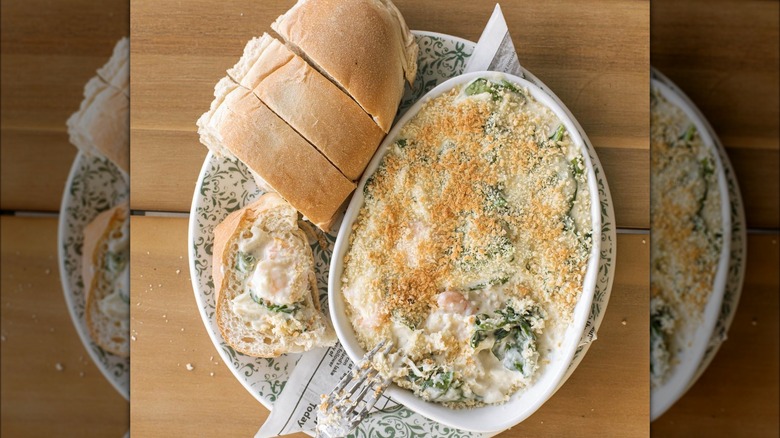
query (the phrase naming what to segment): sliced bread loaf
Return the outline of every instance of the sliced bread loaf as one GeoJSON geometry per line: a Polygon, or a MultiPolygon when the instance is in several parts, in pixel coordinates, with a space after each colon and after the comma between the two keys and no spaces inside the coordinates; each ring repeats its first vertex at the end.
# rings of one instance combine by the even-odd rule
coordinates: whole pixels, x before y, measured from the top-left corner
{"type": "Polygon", "coordinates": [[[250,90],[275,113],[311,143],[351,181],[359,179],[384,136],[383,132],[360,106],[335,85],[277,40],[265,33],[261,38],[252,38],[245,47],[243,56],[235,66],[226,73],[239,84],[250,90]]]}
{"type": "Polygon", "coordinates": [[[291,127],[270,110],[251,92],[237,85],[227,76],[215,86],[215,98],[208,113],[203,114],[197,122],[201,141],[217,155],[237,158],[261,179],[263,184],[277,192],[308,219],[322,229],[328,231],[340,208],[356,186],[348,179],[291,127]]]}

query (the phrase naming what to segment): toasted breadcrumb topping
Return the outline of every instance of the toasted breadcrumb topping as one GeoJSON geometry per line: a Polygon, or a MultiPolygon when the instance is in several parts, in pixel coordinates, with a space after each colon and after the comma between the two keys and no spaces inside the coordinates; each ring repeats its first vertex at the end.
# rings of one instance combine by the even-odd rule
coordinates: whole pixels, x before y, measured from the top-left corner
{"type": "MultiPolygon", "coordinates": [[[[496,92],[467,95],[461,86],[426,102],[418,113],[404,126],[364,189],[365,201],[352,228],[342,281],[348,314],[365,349],[391,337],[399,323],[415,331],[426,331],[425,322],[442,309],[442,292],[459,292],[467,304],[453,306],[470,315],[462,319],[464,330],[473,330],[475,312],[491,312],[510,299],[531,299],[560,324],[569,325],[581,290],[591,246],[590,198],[581,153],[555,114],[520,87],[502,87],[496,92]]],[[[456,330],[431,333],[431,341],[417,351],[405,351],[416,364],[428,360],[455,370],[455,377],[469,378],[459,370],[480,366],[473,347],[456,330]]],[[[507,384],[508,394],[517,389],[517,384],[507,384]]],[[[409,388],[408,379],[396,383],[409,388]]]]}
{"type": "Polygon", "coordinates": [[[661,385],[676,364],[679,351],[689,347],[692,330],[700,323],[704,308],[711,294],[722,247],[722,232],[721,196],[718,184],[717,165],[712,149],[705,145],[696,127],[681,109],[666,99],[658,89],[651,92],[651,259],[651,382],[653,387],[661,385]]]}

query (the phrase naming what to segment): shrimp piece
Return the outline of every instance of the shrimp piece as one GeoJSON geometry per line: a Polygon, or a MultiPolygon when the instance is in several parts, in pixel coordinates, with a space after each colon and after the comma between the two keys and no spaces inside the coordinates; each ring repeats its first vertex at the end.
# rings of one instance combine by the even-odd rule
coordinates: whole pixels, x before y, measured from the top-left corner
{"type": "Polygon", "coordinates": [[[437,303],[440,309],[448,313],[458,313],[468,315],[473,314],[474,310],[470,303],[462,293],[446,290],[437,296],[437,303]]]}

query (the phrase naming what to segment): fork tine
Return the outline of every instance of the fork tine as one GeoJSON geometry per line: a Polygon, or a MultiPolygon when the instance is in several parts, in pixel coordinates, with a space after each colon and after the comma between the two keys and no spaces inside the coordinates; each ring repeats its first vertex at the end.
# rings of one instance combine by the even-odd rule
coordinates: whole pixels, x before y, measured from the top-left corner
{"type": "MultiPolygon", "coordinates": [[[[324,414],[328,419],[330,415],[336,414],[342,419],[341,428],[345,425],[349,426],[349,430],[353,429],[367,416],[391,381],[383,377],[373,365],[372,360],[381,349],[384,355],[388,355],[394,345],[392,341],[380,341],[371,351],[367,352],[359,362],[347,373],[343,377],[321,404],[318,418],[324,414]]],[[[334,424],[329,420],[330,426],[324,426],[325,430],[334,424]]],[[[327,432],[322,436],[331,436],[332,432],[327,432]]],[[[318,433],[322,432],[319,428],[322,424],[318,423],[318,433]]]]}
{"type": "MultiPolygon", "coordinates": [[[[355,398],[353,403],[351,407],[346,411],[345,415],[350,415],[358,405],[364,398],[373,385],[375,380],[379,373],[374,374],[370,378],[370,383],[363,385],[360,391],[355,398]]],[[[358,385],[353,389],[357,389],[358,385]]]]}
{"type": "MultiPolygon", "coordinates": [[[[377,351],[385,345],[387,341],[383,340],[377,344],[374,348],[363,357],[363,360],[371,358],[377,353],[377,351]]],[[[392,344],[392,341],[389,343],[392,344]]]]}

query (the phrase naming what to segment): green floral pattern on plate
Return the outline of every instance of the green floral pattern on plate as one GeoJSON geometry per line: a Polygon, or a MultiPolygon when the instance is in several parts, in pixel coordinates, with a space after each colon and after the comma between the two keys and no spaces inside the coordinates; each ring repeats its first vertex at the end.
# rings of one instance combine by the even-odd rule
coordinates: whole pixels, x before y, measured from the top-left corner
{"type": "MultiPolygon", "coordinates": [[[[255,200],[261,193],[243,164],[208,154],[196,189],[190,216],[190,262],[195,296],[208,332],[221,355],[233,373],[257,400],[270,408],[283,389],[289,374],[300,355],[287,355],[273,359],[256,359],[237,353],[225,343],[220,334],[214,318],[214,287],[211,277],[211,262],[214,227],[231,212],[255,200]]],[[[414,84],[406,89],[399,111],[399,116],[423,95],[440,83],[462,73],[474,48],[474,43],[445,35],[425,32],[415,32],[419,48],[418,73],[414,84]]],[[[435,436],[464,437],[489,436],[453,429],[426,418],[399,405],[372,414],[352,433],[354,437],[424,437],[435,436]]],[[[589,330],[594,333],[601,321],[608,299],[614,273],[615,240],[614,215],[608,187],[594,149],[580,128],[579,130],[586,142],[595,169],[602,205],[602,250],[596,290],[588,325],[589,330]]],[[[327,278],[335,237],[313,228],[310,241],[315,260],[315,268],[321,303],[327,315],[327,278]]],[[[571,373],[583,356],[589,344],[585,342],[578,350],[568,372],[571,373]]],[[[533,82],[559,101],[540,81],[525,70],[523,78],[533,82]]],[[[590,339],[586,332],[582,340],[590,339]]]]}
{"type": "Polygon", "coordinates": [[[99,369],[123,397],[129,400],[129,359],[119,357],[105,351],[92,341],[84,315],[86,298],[81,272],[82,260],[83,228],[98,214],[128,199],[129,187],[121,172],[107,159],[79,153],[74,161],[64,190],[59,219],[58,245],[60,274],[64,295],[75,327],[86,349],[99,369]]]}

